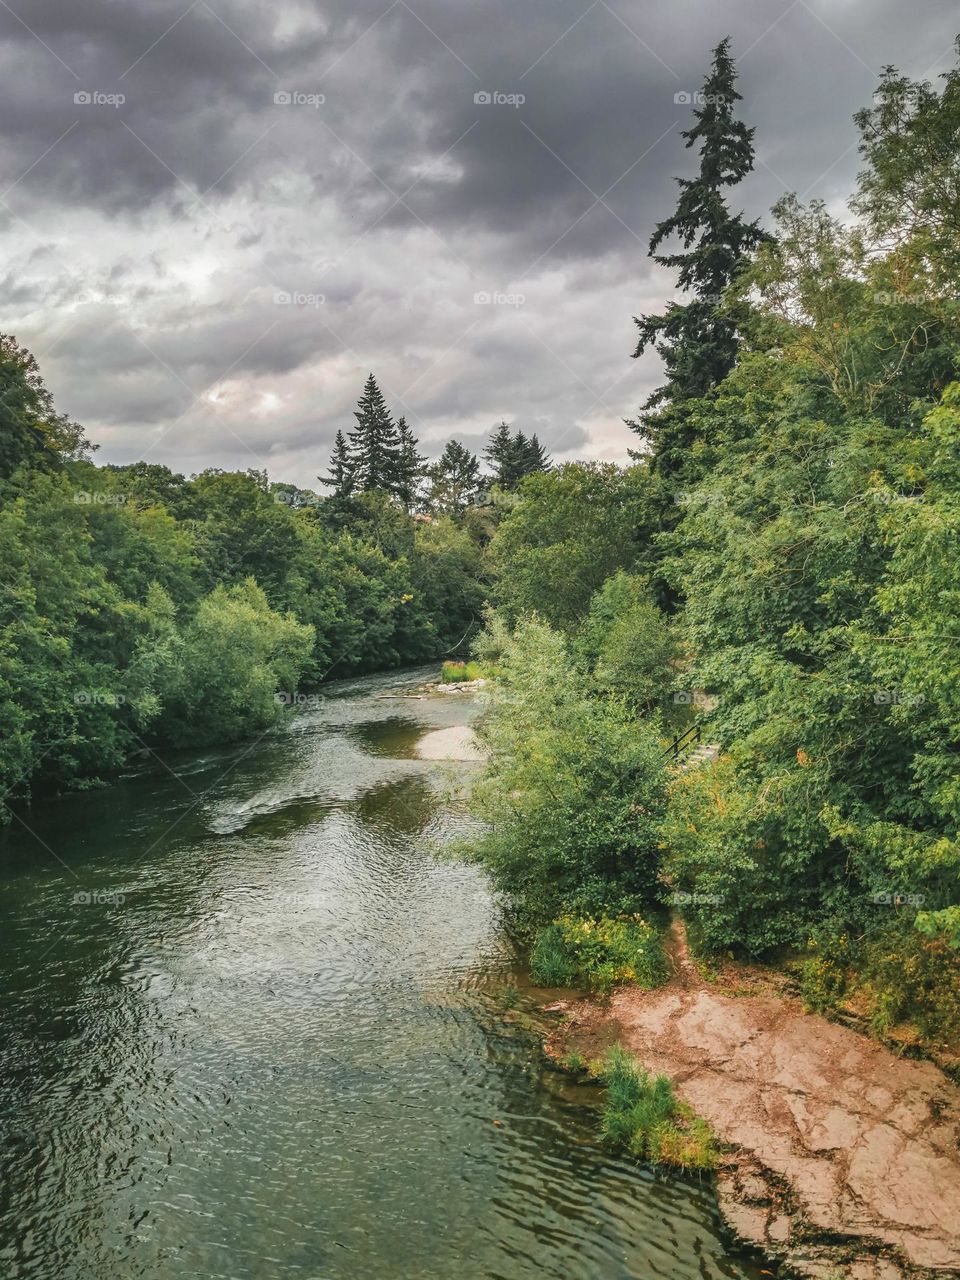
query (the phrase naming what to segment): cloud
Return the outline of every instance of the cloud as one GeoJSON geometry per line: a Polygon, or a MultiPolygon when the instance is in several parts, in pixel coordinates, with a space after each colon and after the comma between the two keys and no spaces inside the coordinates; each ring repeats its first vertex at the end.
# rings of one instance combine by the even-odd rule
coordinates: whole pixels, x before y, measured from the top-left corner
{"type": "Polygon", "coordinates": [[[951,62],[954,10],[943,0],[928,0],[921,24],[895,0],[809,0],[655,3],[638,0],[494,0],[482,6],[451,6],[441,0],[333,0],[255,7],[237,0],[34,1],[5,23],[0,47],[3,189],[0,224],[10,267],[0,299],[0,323],[35,350],[61,409],[84,421],[106,460],[156,459],[178,467],[267,465],[276,476],[306,483],[319,471],[371,368],[435,455],[450,435],[476,443],[500,416],[532,428],[558,456],[625,457],[633,438],[623,422],[659,381],[655,357],[632,362],[632,314],[658,309],[671,292],[672,278],[645,257],[649,233],[676,200],[673,179],[696,163],[677,133],[690,117],[681,97],[701,84],[713,44],[730,32],[740,61],[743,118],[756,127],[757,169],[736,195],[751,216],[763,214],[786,187],[838,203],[851,189],[858,163],[851,113],[868,99],[882,65],[895,60],[910,74],[934,76],[951,62]],[[515,300],[477,303],[478,293],[515,300]]]}

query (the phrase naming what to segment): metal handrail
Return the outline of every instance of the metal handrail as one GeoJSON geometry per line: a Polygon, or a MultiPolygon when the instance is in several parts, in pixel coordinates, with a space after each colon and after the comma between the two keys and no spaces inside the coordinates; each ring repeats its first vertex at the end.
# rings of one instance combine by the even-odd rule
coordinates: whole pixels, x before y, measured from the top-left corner
{"type": "Polygon", "coordinates": [[[702,733],[702,726],[700,722],[696,722],[675,739],[662,754],[663,759],[671,758],[675,760],[679,759],[681,753],[692,747],[700,742],[702,733]]]}

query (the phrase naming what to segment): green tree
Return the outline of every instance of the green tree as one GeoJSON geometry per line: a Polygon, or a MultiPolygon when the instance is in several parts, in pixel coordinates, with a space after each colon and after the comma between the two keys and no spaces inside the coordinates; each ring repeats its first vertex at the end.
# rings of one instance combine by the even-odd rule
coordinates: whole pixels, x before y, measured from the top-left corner
{"type": "Polygon", "coordinates": [[[599,690],[619,695],[635,708],[649,710],[662,703],[673,682],[673,666],[677,648],[670,621],[653,600],[648,584],[642,579],[621,570],[607,580],[591,599],[589,611],[576,636],[574,652],[585,664],[599,690]]]}
{"type": "Polygon", "coordinates": [[[11,336],[0,334],[0,481],[8,479],[21,463],[48,468],[62,466],[65,461],[85,456],[91,448],[80,427],[54,411],[52,397],[42,380],[35,358],[11,336]]]}
{"type": "Polygon", "coordinates": [[[338,429],[331,455],[328,475],[318,477],[321,483],[332,488],[334,497],[343,498],[348,497],[354,489],[354,464],[351,458],[346,439],[342,431],[338,429]]]}
{"type": "Polygon", "coordinates": [[[699,145],[700,167],[695,179],[678,178],[681,194],[675,213],[657,225],[650,242],[650,254],[658,264],[678,269],[678,287],[691,298],[688,302],[671,302],[664,313],[634,317],[639,331],[635,359],[651,346],[663,359],[667,380],[648,400],[634,429],[653,449],[653,467],[670,474],[682,468],[683,454],[691,442],[691,426],[674,407],[705,394],[733,368],[738,350],[737,320],[723,304],[724,292],[737,276],[752,250],[765,238],[757,222],[729,213],[723,190],[740,182],[753,167],[753,131],[736,118],[733,111],[741,96],[736,89],[736,69],[726,38],[715,48],[712,67],[694,112],[696,124],[682,133],[688,149],[699,145]],[[671,238],[679,239],[681,248],[674,252],[657,252],[671,238]]]}
{"type": "Polygon", "coordinates": [[[487,827],[472,848],[473,856],[488,868],[497,887],[507,894],[519,922],[527,928],[545,924],[565,912],[580,915],[632,913],[652,903],[658,895],[659,830],[665,803],[665,772],[655,724],[641,722],[622,699],[591,697],[561,635],[539,621],[522,622],[500,655],[504,677],[494,691],[492,705],[479,730],[490,760],[481,781],[471,790],[471,806],[487,827]]]}
{"type": "Polygon", "coordinates": [[[430,510],[440,514],[457,515],[477,500],[481,483],[479,462],[476,456],[454,439],[447,443],[441,456],[428,470],[429,489],[427,495],[427,505],[430,510]]]}
{"type": "Polygon", "coordinates": [[[358,426],[349,433],[349,461],[354,487],[360,491],[381,490],[390,493],[396,492],[400,475],[401,443],[397,429],[372,372],[367,380],[355,414],[358,426]]]}
{"type": "Polygon", "coordinates": [[[394,493],[405,511],[410,512],[418,505],[421,482],[424,476],[426,457],[418,452],[418,440],[403,416],[398,420],[397,427],[399,446],[399,453],[394,493]]]}
{"type": "Polygon", "coordinates": [[[558,629],[573,630],[587,612],[592,596],[618,568],[632,569],[644,552],[640,532],[647,524],[647,476],[641,467],[624,471],[611,464],[568,464],[549,472],[533,474],[525,480],[518,503],[504,517],[490,545],[489,559],[496,576],[493,597],[511,622],[533,611],[558,629]]]}
{"type": "Polygon", "coordinates": [[[488,446],[483,451],[483,456],[493,472],[493,482],[503,488],[510,488],[513,434],[509,426],[504,420],[494,427],[488,446]]]}

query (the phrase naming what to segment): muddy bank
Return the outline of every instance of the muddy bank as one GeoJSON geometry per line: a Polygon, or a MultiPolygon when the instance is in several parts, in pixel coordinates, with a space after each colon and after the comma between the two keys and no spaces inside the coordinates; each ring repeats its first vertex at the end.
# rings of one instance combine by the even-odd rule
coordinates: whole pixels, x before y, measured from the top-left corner
{"type": "Polygon", "coordinates": [[[931,1063],[898,1059],[886,1048],[846,1028],[804,1012],[798,1000],[782,994],[723,995],[704,982],[690,962],[682,933],[676,932],[673,945],[674,977],[668,985],[650,993],[626,988],[604,1004],[583,1000],[563,1006],[564,1021],[547,1042],[551,1054],[576,1050],[591,1058],[618,1039],[649,1069],[672,1077],[678,1093],[711,1123],[721,1142],[735,1148],[724,1155],[717,1182],[721,1210],[739,1238],[759,1245],[800,1275],[857,1280],[895,1280],[899,1277],[960,1275],[960,1090],[931,1063]]]}

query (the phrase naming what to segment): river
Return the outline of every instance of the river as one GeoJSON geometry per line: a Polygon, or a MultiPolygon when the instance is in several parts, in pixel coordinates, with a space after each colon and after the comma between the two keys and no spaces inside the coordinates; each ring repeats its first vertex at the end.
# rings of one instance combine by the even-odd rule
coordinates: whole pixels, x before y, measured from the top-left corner
{"type": "Polygon", "coordinates": [[[527,1021],[511,1008],[511,985],[523,990],[522,971],[481,872],[435,854],[466,822],[452,782],[477,766],[419,760],[415,743],[427,731],[467,722],[478,713],[475,699],[459,694],[397,700],[427,672],[341,682],[292,720],[289,729],[253,744],[150,760],[111,787],[36,804],[0,836],[0,1119],[5,1171],[0,1198],[0,1275],[6,1280],[539,1280],[753,1277],[759,1272],[723,1247],[710,1185],[656,1174],[604,1149],[596,1140],[596,1098],[543,1066],[527,1021]]]}

